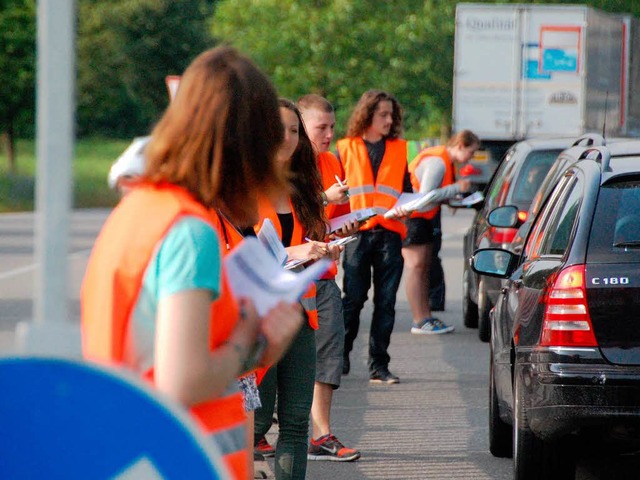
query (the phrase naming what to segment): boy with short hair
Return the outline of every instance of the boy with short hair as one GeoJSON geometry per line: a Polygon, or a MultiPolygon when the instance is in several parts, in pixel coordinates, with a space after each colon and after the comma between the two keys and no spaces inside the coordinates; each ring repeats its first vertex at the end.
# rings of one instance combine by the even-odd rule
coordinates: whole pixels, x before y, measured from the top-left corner
{"type": "MultiPolygon", "coordinates": [[[[333,390],[339,388],[343,366],[344,337],[345,333],[340,290],[335,281],[338,266],[334,266],[323,278],[316,282],[317,288],[316,294],[319,328],[316,332],[316,375],[311,413],[313,432],[308,454],[308,460],[353,461],[361,457],[358,450],[347,448],[330,432],[330,413],[333,394],[333,390]]],[[[335,156],[328,151],[333,137],[335,122],[335,115],[332,105],[323,97],[313,94],[309,94],[300,98],[297,103],[307,131],[316,151],[318,166],[321,173],[324,191],[325,212],[328,219],[350,212],[349,205],[348,188],[342,166],[335,156]]],[[[352,225],[341,233],[347,235],[357,232],[357,225],[352,225]]]]}

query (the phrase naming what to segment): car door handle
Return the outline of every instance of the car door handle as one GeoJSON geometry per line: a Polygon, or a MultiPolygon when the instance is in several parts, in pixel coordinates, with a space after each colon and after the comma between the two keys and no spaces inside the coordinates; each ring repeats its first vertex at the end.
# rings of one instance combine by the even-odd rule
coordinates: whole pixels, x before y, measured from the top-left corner
{"type": "Polygon", "coordinates": [[[523,284],[522,280],[514,280],[513,283],[513,285],[516,290],[520,289],[523,285],[523,284]]]}

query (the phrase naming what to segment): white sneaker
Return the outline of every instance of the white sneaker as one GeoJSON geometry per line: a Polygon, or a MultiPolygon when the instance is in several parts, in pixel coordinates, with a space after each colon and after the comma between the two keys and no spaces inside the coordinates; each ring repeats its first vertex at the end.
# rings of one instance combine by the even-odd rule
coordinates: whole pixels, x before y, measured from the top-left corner
{"type": "Polygon", "coordinates": [[[411,333],[414,334],[441,334],[448,333],[454,331],[455,327],[447,325],[438,319],[434,317],[435,318],[425,319],[424,323],[420,326],[416,324],[412,324],[411,333]]]}

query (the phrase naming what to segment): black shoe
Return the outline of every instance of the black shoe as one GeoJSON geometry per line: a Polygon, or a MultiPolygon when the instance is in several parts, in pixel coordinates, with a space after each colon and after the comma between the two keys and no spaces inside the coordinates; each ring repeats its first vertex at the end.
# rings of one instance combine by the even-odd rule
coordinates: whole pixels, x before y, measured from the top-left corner
{"type": "Polygon", "coordinates": [[[400,382],[400,378],[394,375],[387,369],[381,369],[370,374],[370,383],[377,383],[396,384],[400,382]]]}
{"type": "Polygon", "coordinates": [[[350,371],[350,361],[348,355],[345,355],[343,358],[343,363],[342,374],[344,375],[348,375],[350,371]]]}

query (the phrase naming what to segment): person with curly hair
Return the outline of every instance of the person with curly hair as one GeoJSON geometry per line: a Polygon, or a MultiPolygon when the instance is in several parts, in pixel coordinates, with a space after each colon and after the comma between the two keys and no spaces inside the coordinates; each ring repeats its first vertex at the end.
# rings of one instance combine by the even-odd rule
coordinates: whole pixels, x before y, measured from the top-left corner
{"type": "Polygon", "coordinates": [[[394,206],[402,192],[413,192],[407,168],[407,142],[399,138],[402,132],[402,108],[393,95],[380,90],[369,90],[362,95],[350,117],[347,136],[337,142],[337,149],[348,179],[351,211],[367,208],[374,208],[378,214],[360,227],[357,240],[348,244],[344,251],[343,307],[346,333],[345,339],[343,373],[348,375],[350,368],[349,356],[358,333],[361,311],[366,301],[373,274],[374,306],[369,339],[368,366],[371,383],[396,384],[400,379],[389,371],[390,358],[388,349],[395,321],[395,302],[403,271],[402,242],[407,233],[404,223],[396,219],[385,219],[383,215],[394,206]]]}

